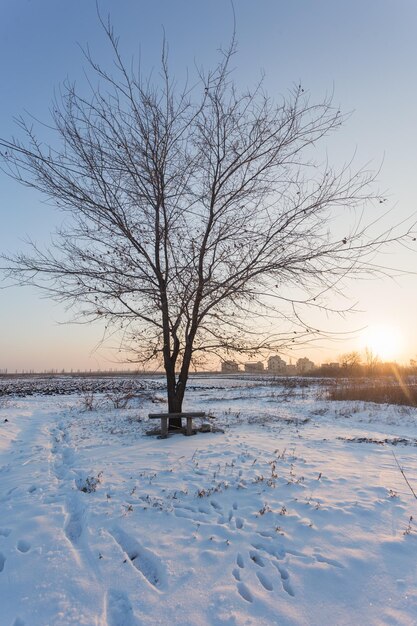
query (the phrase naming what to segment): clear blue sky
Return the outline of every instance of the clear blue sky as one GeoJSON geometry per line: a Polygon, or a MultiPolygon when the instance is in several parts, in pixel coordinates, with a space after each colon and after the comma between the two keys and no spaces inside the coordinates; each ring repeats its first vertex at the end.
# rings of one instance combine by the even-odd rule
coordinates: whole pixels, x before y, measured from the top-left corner
{"type": "MultiPolygon", "coordinates": [[[[417,125],[415,118],[417,95],[417,3],[412,0],[234,0],[239,54],[236,59],[236,79],[240,86],[251,85],[264,70],[269,94],[278,96],[299,81],[318,99],[334,89],[335,101],[346,112],[353,112],[345,127],[328,144],[329,158],[340,163],[356,152],[358,165],[371,160],[376,169],[384,161],[379,179],[381,188],[388,191],[395,222],[417,210],[414,186],[417,173],[417,125]]],[[[17,132],[12,118],[28,111],[46,123],[53,93],[67,77],[83,84],[85,63],[79,47],[88,44],[94,56],[105,64],[112,61],[99,25],[94,0],[12,0],[0,3],[0,56],[1,62],[0,135],[7,138],[17,132]]],[[[179,78],[196,63],[208,67],[216,61],[218,48],[229,41],[233,27],[231,4],[226,0],[126,0],[122,2],[100,0],[101,13],[110,14],[126,57],[140,56],[144,72],[157,68],[164,28],[169,43],[171,67],[179,78]]],[[[63,308],[44,299],[32,288],[12,288],[0,291],[0,368],[21,369],[113,367],[104,348],[91,354],[101,335],[101,328],[61,324],[72,317],[63,308]]],[[[417,307],[417,275],[392,280],[382,280],[352,285],[351,294],[363,312],[338,324],[337,329],[344,330],[379,324],[401,331],[406,339],[398,358],[405,360],[417,354],[417,332],[414,327],[417,307]]],[[[26,234],[42,244],[61,217],[34,193],[0,174],[0,250],[15,251],[24,247],[22,240],[26,234]]],[[[323,349],[300,351],[318,361],[329,358],[333,361],[340,352],[363,346],[363,336],[344,344],[328,345],[322,342],[323,349]]],[[[414,255],[397,253],[385,260],[389,264],[414,270],[417,264],[414,255]]]]}

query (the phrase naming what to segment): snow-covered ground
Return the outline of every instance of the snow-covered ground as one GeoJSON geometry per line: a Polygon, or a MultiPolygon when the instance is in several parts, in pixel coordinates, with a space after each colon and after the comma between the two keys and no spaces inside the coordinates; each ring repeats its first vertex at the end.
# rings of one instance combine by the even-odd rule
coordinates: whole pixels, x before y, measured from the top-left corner
{"type": "Polygon", "coordinates": [[[339,403],[323,401],[316,386],[290,389],[264,381],[221,379],[192,380],[186,408],[210,412],[224,432],[200,433],[190,438],[175,434],[164,441],[144,434],[156,424],[147,421],[147,413],[166,410],[158,381],[146,383],[142,396],[125,409],[114,409],[111,399],[101,394],[93,398],[94,411],[85,410],[92,396],[67,395],[18,397],[11,395],[0,401],[0,626],[101,626],[346,625],[417,624],[417,523],[417,502],[398,467],[396,458],[413,488],[417,491],[417,410],[359,403],[339,403]]]}

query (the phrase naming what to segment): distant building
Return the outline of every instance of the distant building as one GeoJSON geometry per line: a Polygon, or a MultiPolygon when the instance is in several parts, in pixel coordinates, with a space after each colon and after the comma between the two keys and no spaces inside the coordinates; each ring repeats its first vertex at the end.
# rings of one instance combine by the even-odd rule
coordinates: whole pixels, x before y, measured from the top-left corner
{"type": "Polygon", "coordinates": [[[304,357],[297,360],[297,371],[299,374],[303,374],[311,371],[315,368],[315,364],[307,358],[304,357]]]}
{"type": "Polygon", "coordinates": [[[226,360],[228,361],[223,361],[221,364],[221,372],[224,373],[234,373],[239,372],[239,366],[237,362],[230,360],[226,360]]]}
{"type": "Polygon", "coordinates": [[[276,374],[287,374],[287,364],[279,355],[273,355],[268,360],[268,372],[276,374]]]}
{"type": "Polygon", "coordinates": [[[264,371],[264,365],[262,362],[258,361],[259,362],[249,362],[245,364],[245,372],[250,373],[259,373],[264,371]]]}

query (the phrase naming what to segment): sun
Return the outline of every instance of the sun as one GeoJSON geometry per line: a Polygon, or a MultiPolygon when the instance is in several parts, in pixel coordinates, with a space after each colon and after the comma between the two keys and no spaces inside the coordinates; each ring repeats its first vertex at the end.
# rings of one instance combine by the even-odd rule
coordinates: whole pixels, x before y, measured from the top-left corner
{"type": "Polygon", "coordinates": [[[363,347],[369,349],[383,361],[393,361],[399,359],[403,346],[403,338],[399,329],[389,325],[372,325],[365,330],[363,334],[363,347]]]}

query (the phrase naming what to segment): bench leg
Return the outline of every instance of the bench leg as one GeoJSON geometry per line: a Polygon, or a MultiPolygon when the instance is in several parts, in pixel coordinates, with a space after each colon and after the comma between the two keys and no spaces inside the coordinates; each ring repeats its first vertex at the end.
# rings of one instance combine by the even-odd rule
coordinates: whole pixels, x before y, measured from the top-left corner
{"type": "Polygon", "coordinates": [[[161,438],[167,438],[168,436],[168,417],[162,417],[161,420],[161,438]]]}
{"type": "Polygon", "coordinates": [[[187,417],[186,420],[186,435],[189,436],[193,434],[192,427],[192,417],[187,417]]]}

